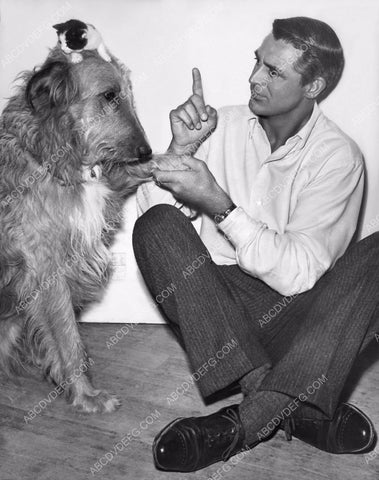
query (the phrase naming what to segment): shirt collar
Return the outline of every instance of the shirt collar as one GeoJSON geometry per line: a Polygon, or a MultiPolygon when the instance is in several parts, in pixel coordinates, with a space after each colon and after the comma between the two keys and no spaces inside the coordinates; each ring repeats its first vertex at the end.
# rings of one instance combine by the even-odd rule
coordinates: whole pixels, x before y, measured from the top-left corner
{"type": "MultiPolygon", "coordinates": [[[[310,135],[317,120],[321,114],[321,110],[315,101],[313,108],[312,113],[310,117],[304,126],[295,134],[287,139],[286,144],[298,140],[296,147],[296,149],[300,149],[304,146],[310,135]]],[[[248,119],[250,125],[252,134],[259,123],[257,115],[252,112],[248,119]]]]}
{"type": "Polygon", "coordinates": [[[298,148],[302,148],[305,144],[309,137],[318,119],[322,112],[321,111],[317,103],[315,101],[312,113],[309,119],[305,125],[292,137],[291,138],[299,137],[300,141],[298,145],[297,146],[298,148]]]}

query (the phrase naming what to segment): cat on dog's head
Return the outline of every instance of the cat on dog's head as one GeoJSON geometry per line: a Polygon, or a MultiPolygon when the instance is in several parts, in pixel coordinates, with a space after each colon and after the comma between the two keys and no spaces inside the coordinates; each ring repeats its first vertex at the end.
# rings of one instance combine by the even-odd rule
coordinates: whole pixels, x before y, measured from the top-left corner
{"type": "Polygon", "coordinates": [[[97,50],[100,56],[106,61],[110,62],[111,58],[104,44],[102,37],[96,28],[92,25],[75,19],[72,19],[66,22],[54,25],[53,26],[57,31],[58,39],[58,43],[65,54],[70,55],[71,61],[74,63],[79,63],[83,58],[80,53],[84,50],[97,50]]]}

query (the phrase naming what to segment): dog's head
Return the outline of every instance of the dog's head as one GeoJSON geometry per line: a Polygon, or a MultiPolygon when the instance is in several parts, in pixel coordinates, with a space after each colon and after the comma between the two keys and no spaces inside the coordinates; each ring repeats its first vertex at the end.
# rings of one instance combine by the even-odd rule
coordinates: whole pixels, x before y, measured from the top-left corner
{"type": "Polygon", "coordinates": [[[44,64],[29,77],[25,90],[26,100],[38,127],[39,151],[43,150],[45,156],[40,161],[48,164],[52,174],[66,184],[81,183],[86,169],[96,176],[95,166],[115,184],[116,189],[122,187],[122,172],[126,180],[128,170],[150,158],[151,150],[135,110],[129,71],[113,57],[111,62],[106,61],[95,51],[83,51],[83,61],[74,65],[69,58],[57,47],[51,51],[44,64]]]}

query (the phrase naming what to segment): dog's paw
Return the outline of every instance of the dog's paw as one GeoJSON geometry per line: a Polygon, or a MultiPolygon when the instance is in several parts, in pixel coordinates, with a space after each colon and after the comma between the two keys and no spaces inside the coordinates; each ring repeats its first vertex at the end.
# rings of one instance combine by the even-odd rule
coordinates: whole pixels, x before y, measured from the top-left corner
{"type": "Polygon", "coordinates": [[[109,413],[113,412],[121,405],[121,401],[115,396],[110,394],[103,390],[94,390],[92,394],[84,394],[79,397],[74,399],[73,404],[79,411],[87,413],[109,413]]]}
{"type": "Polygon", "coordinates": [[[179,171],[184,170],[189,170],[189,167],[183,163],[184,156],[181,156],[169,153],[163,154],[154,154],[153,159],[150,163],[151,167],[161,170],[165,170],[170,171],[175,170],[179,171]]]}

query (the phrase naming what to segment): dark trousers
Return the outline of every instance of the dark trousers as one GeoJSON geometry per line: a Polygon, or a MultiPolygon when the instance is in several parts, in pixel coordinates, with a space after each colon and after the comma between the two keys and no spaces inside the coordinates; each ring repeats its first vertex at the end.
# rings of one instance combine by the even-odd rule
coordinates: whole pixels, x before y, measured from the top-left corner
{"type": "Polygon", "coordinates": [[[282,392],[292,397],[298,397],[320,378],[327,378],[321,388],[315,389],[308,401],[328,415],[332,416],[348,374],[359,352],[374,338],[379,322],[379,232],[350,246],[345,255],[338,260],[334,268],[323,276],[311,290],[296,296],[284,297],[261,281],[246,274],[237,265],[225,266],[216,265],[191,223],[177,208],[167,205],[159,205],[150,209],[136,221],[133,234],[133,246],[137,262],[147,286],[168,320],[178,326],[193,370],[202,373],[197,376],[199,390],[205,398],[239,380],[250,371],[268,362],[273,367],[257,390],[282,392]]]}

